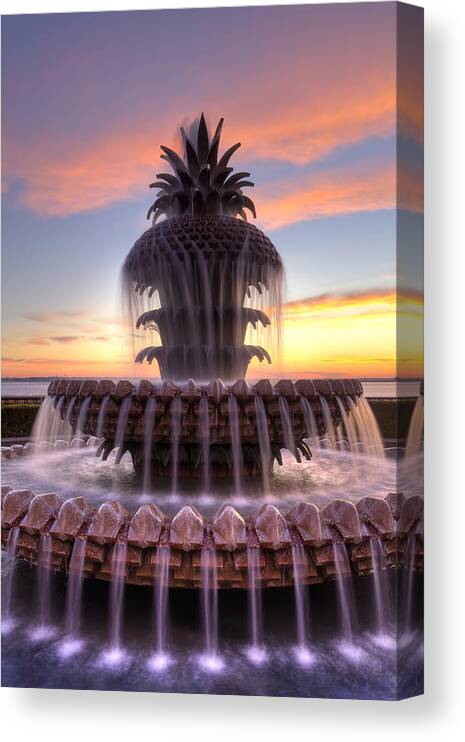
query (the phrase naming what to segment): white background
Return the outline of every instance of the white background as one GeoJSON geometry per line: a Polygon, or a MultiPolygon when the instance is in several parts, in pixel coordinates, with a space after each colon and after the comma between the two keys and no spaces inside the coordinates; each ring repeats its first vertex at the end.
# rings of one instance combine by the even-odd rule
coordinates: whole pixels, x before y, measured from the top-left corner
{"type": "MultiPolygon", "coordinates": [[[[5,741],[56,738],[69,742],[101,738],[116,740],[214,740],[220,742],[264,739],[349,741],[369,739],[408,742],[464,739],[464,727],[465,543],[464,483],[465,445],[464,395],[465,391],[463,297],[465,293],[464,176],[465,98],[465,3],[461,0],[424,0],[426,41],[426,380],[427,542],[426,595],[426,696],[398,703],[289,699],[166,695],[126,693],[4,689],[0,690],[1,726],[5,741]]],[[[147,2],[136,0],[135,6],[116,0],[0,1],[1,13],[51,12],[169,7],[264,4],[258,0],[254,2],[147,2]]]]}

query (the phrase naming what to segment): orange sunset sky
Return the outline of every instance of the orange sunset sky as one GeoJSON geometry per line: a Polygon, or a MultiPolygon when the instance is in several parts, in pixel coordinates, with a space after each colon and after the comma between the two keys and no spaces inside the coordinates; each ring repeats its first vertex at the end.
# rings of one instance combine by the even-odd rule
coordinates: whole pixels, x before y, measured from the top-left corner
{"type": "Polygon", "coordinates": [[[223,148],[242,141],[233,163],[237,169],[251,171],[258,226],[268,234],[284,259],[287,283],[282,357],[267,368],[251,363],[249,375],[392,377],[398,375],[418,377],[422,375],[422,244],[423,238],[421,40],[411,36],[411,61],[399,92],[396,81],[396,6],[392,3],[363,5],[304,6],[5,17],[2,26],[3,81],[2,376],[158,376],[157,365],[135,367],[127,355],[118,310],[118,272],[127,252],[148,224],[144,218],[152,197],[147,186],[161,169],[159,144],[179,147],[178,128],[205,111],[210,128],[225,117],[223,148]],[[407,352],[396,347],[400,322],[409,341],[407,352]]]}

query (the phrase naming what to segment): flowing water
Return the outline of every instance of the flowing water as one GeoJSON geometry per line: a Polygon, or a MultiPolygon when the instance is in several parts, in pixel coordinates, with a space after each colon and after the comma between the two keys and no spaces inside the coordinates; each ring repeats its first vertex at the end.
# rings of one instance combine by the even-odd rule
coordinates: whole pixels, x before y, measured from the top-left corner
{"type": "Polygon", "coordinates": [[[319,402],[322,412],[326,430],[326,436],[329,441],[331,447],[334,448],[336,447],[336,434],[330,410],[328,404],[326,400],[323,396],[319,395],[319,402]]]}
{"type": "Polygon", "coordinates": [[[415,546],[416,540],[414,534],[408,536],[405,548],[405,557],[402,581],[403,603],[404,608],[401,623],[401,630],[404,638],[407,642],[413,634],[413,603],[412,599],[413,591],[414,567],[415,557],[415,546]]]}
{"type": "Polygon", "coordinates": [[[249,611],[249,626],[250,646],[248,650],[249,657],[253,662],[258,663],[263,662],[266,658],[266,653],[264,649],[263,634],[262,595],[260,567],[260,549],[255,547],[247,547],[247,554],[248,597],[249,611]]]}
{"type": "Polygon", "coordinates": [[[160,663],[164,663],[166,657],[167,639],[168,613],[168,590],[170,555],[170,546],[159,546],[157,549],[157,563],[155,575],[154,606],[155,638],[155,647],[156,653],[155,657],[160,663]]]}
{"type": "Polygon", "coordinates": [[[179,445],[181,430],[181,422],[182,402],[179,397],[175,397],[171,404],[170,412],[171,448],[171,493],[176,494],[178,490],[179,460],[179,445]]]}
{"type": "Polygon", "coordinates": [[[101,400],[97,422],[96,433],[96,437],[100,440],[103,436],[103,434],[106,417],[108,407],[110,399],[110,395],[108,394],[101,400]]]}
{"type": "Polygon", "coordinates": [[[350,451],[358,452],[358,442],[356,430],[354,422],[351,417],[347,413],[345,407],[342,401],[339,397],[335,397],[340,410],[343,423],[350,451]]]}
{"type": "Polygon", "coordinates": [[[45,533],[40,536],[38,559],[38,574],[39,620],[40,627],[45,628],[49,626],[51,617],[50,584],[52,569],[52,558],[51,537],[49,533],[45,533]]]}
{"type": "Polygon", "coordinates": [[[76,425],[76,435],[83,435],[88,413],[89,407],[93,397],[89,396],[83,400],[79,413],[76,425]]]}
{"type": "Polygon", "coordinates": [[[303,413],[308,436],[311,440],[312,445],[315,447],[319,447],[320,443],[315,415],[311,405],[307,398],[303,397],[300,399],[303,413]]]}
{"type": "MultiPolygon", "coordinates": [[[[32,440],[36,445],[43,441],[56,441],[59,437],[69,441],[72,436],[72,430],[68,420],[61,418],[62,413],[66,397],[62,396],[57,399],[56,397],[46,397],[42,403],[33,425],[32,434],[32,440]]],[[[69,412],[71,415],[72,406],[69,412]]]]}
{"type": "Polygon", "coordinates": [[[310,610],[308,594],[308,589],[304,582],[304,570],[308,560],[304,547],[301,545],[292,545],[292,552],[294,590],[296,617],[297,651],[297,657],[303,661],[310,656],[308,645],[310,634],[310,610]]]}
{"type": "Polygon", "coordinates": [[[9,561],[7,568],[5,581],[4,596],[2,600],[3,617],[2,626],[2,631],[9,631],[13,620],[12,605],[14,589],[14,581],[16,569],[15,555],[20,531],[19,527],[14,527],[9,531],[6,547],[6,551],[9,561]]]}
{"type": "Polygon", "coordinates": [[[68,637],[78,638],[80,633],[82,595],[86,549],[87,545],[85,539],[77,538],[74,543],[69,566],[66,603],[65,632],[68,637]]]}
{"type": "Polygon", "coordinates": [[[199,405],[200,442],[201,452],[202,476],[202,488],[204,493],[208,493],[210,490],[210,431],[209,408],[208,399],[205,395],[201,397],[199,405]]]}
{"type": "Polygon", "coordinates": [[[217,572],[217,558],[216,549],[203,546],[201,552],[201,573],[202,585],[201,589],[204,643],[204,653],[201,658],[201,662],[205,665],[206,669],[214,671],[222,665],[222,662],[218,652],[218,595],[217,572]]]}
{"type": "Polygon", "coordinates": [[[267,493],[270,487],[270,468],[271,464],[270,449],[270,443],[268,427],[268,420],[263,400],[260,396],[255,395],[255,404],[257,427],[257,431],[259,446],[263,491],[267,493]]]}
{"type": "Polygon", "coordinates": [[[115,446],[117,449],[117,453],[115,463],[119,463],[124,451],[124,444],[127,425],[131,403],[131,397],[127,396],[122,400],[118,416],[115,438],[115,446]]]}
{"type": "Polygon", "coordinates": [[[34,421],[32,432],[32,439],[34,443],[38,443],[42,441],[46,441],[50,439],[51,435],[51,429],[55,412],[53,405],[55,400],[54,397],[47,396],[43,401],[34,421]]]}
{"type": "Polygon", "coordinates": [[[239,411],[237,399],[233,394],[230,394],[228,398],[228,407],[231,442],[233,480],[234,490],[236,494],[241,494],[241,468],[242,464],[240,431],[239,422],[239,411]]]}
{"type": "Polygon", "coordinates": [[[279,405],[281,424],[285,446],[291,453],[295,454],[296,450],[291,418],[288,401],[281,394],[279,397],[279,405]]]}
{"type": "Polygon", "coordinates": [[[333,545],[335,570],[336,574],[336,582],[339,604],[339,613],[342,639],[349,644],[353,644],[353,640],[355,625],[355,607],[353,595],[352,579],[350,563],[347,553],[347,546],[343,543],[334,542],[333,545]]]}
{"type": "Polygon", "coordinates": [[[366,454],[380,458],[384,458],[384,447],[376,420],[370,406],[363,397],[358,398],[356,403],[348,396],[347,401],[355,423],[360,448],[366,454]]]}
{"type": "Polygon", "coordinates": [[[156,409],[156,397],[150,397],[146,403],[144,411],[144,459],[143,482],[143,493],[149,493],[151,486],[151,474],[152,452],[152,443],[156,409]]]}
{"type": "Polygon", "coordinates": [[[388,635],[390,620],[390,604],[387,580],[387,571],[384,551],[380,538],[375,538],[370,540],[370,547],[373,565],[373,574],[374,596],[377,635],[382,638],[388,635]]]}
{"type": "Polygon", "coordinates": [[[127,553],[127,543],[115,543],[111,561],[111,579],[110,602],[110,616],[109,639],[111,656],[118,657],[122,647],[122,627],[124,608],[124,600],[127,553]]]}
{"type": "Polygon", "coordinates": [[[418,397],[416,401],[409,427],[406,445],[405,456],[410,458],[418,454],[421,450],[423,437],[424,421],[424,397],[418,397]]]}
{"type": "MultiPolygon", "coordinates": [[[[233,656],[228,636],[235,634],[235,648],[245,641],[247,626],[235,630],[248,611],[247,665],[238,671],[246,688],[248,676],[255,672],[270,692],[299,694],[299,687],[280,685],[288,670],[293,678],[315,661],[319,669],[311,683],[307,674],[302,694],[308,693],[310,685],[326,677],[343,684],[340,662],[346,662],[351,682],[343,686],[346,697],[360,667],[360,684],[366,670],[374,683],[392,646],[389,642],[377,642],[374,638],[389,635],[391,615],[387,582],[391,579],[379,540],[371,539],[374,575],[356,581],[365,583],[369,592],[357,607],[371,616],[369,639],[360,633],[355,609],[354,588],[345,544],[334,544],[336,582],[324,589],[336,591],[339,610],[327,613],[330,624],[339,615],[340,653],[344,660],[337,660],[324,623],[323,635],[315,636],[315,626],[321,606],[312,599],[312,633],[310,637],[310,589],[305,583],[306,550],[300,546],[292,546],[294,586],[284,601],[285,612],[275,645],[269,633],[269,616],[280,607],[261,587],[258,549],[248,548],[248,579],[250,588],[231,620],[226,611],[220,622],[220,602],[231,600],[217,589],[217,556],[214,548],[204,547],[200,554],[203,654],[195,642],[191,624],[179,648],[179,635],[173,637],[173,617],[167,615],[170,553],[167,547],[158,547],[153,600],[154,653],[148,664],[167,685],[169,676],[176,679],[173,689],[184,688],[182,678],[192,674],[192,687],[197,687],[193,665],[185,664],[189,646],[203,672],[224,680],[210,688],[238,688],[225,682],[233,656]],[[295,623],[289,624],[288,605],[295,601],[295,623]],[[281,674],[278,679],[264,668],[276,664],[281,674]],[[265,645],[262,614],[266,609],[267,628],[265,645]],[[289,671],[282,657],[296,658],[289,671]],[[289,648],[283,648],[282,638],[287,630],[289,648]],[[170,673],[159,672],[172,662],[170,673]],[[227,625],[224,636],[221,621],[227,625]]],[[[350,445],[350,452],[317,447],[318,436],[315,417],[306,399],[301,402],[314,456],[312,462],[296,463],[287,451],[283,451],[283,467],[275,466],[271,477],[268,421],[262,398],[255,398],[259,447],[266,500],[282,507],[284,514],[296,500],[306,499],[323,508],[335,496],[355,501],[366,495],[382,496],[396,488],[398,470],[395,459],[384,456],[366,406],[359,399],[344,418],[341,400],[336,400],[343,420],[339,430],[327,434],[350,445]],[[356,480],[353,475],[354,458],[361,477],[356,480]]],[[[35,457],[4,461],[4,479],[18,487],[58,492],[63,498],[85,493],[94,506],[115,496],[133,513],[143,500],[128,456],[115,468],[114,459],[101,463],[92,452],[84,448],[40,454],[40,467],[35,457]]],[[[172,449],[172,480],[170,490],[157,492],[154,500],[170,516],[188,502],[197,505],[206,517],[212,517],[224,501],[224,493],[213,491],[207,481],[209,444],[208,401],[201,402],[200,425],[207,439],[200,457],[203,463],[202,492],[180,497],[177,489],[181,402],[177,397],[171,405],[172,449]]],[[[70,561],[62,647],[55,646],[62,659],[74,655],[78,646],[69,639],[80,639],[80,658],[87,653],[82,645],[90,646],[89,631],[93,627],[80,607],[83,594],[83,581],[85,541],[77,539],[70,561]]],[[[103,657],[105,668],[118,667],[126,687],[131,687],[120,658],[130,661],[123,642],[122,631],[125,598],[126,544],[115,544],[111,564],[109,650],[103,657]]],[[[44,640],[57,607],[52,600],[49,581],[53,579],[50,535],[41,536],[37,571],[31,570],[38,578],[40,626],[31,634],[31,641],[44,640]]],[[[411,599],[416,578],[414,571],[414,538],[407,543],[401,602],[402,629],[409,637],[409,647],[414,646],[415,602],[411,599]]],[[[64,428],[60,416],[65,401],[62,397],[42,406],[38,436],[50,439],[64,428]]],[[[257,499],[241,492],[240,477],[234,477],[234,460],[240,461],[240,455],[233,458],[234,495],[228,500],[246,517],[257,511],[257,499]]],[[[240,453],[240,436],[236,427],[237,409],[233,402],[229,408],[232,450],[240,453]]],[[[12,573],[7,571],[4,580],[4,603],[11,617],[12,573]]],[[[118,421],[118,442],[122,448],[128,413],[122,403],[118,421]]],[[[283,397],[279,403],[283,430],[291,431],[288,405],[283,397]]],[[[146,408],[145,432],[147,441],[151,408],[146,408]]],[[[261,688],[251,683],[251,692],[261,693],[261,688]]],[[[17,536],[12,529],[10,549],[17,536]]],[[[133,634],[125,624],[132,646],[133,634]]],[[[414,485],[404,488],[414,495],[414,485]]],[[[334,636],[335,626],[328,631],[334,636]]]]}

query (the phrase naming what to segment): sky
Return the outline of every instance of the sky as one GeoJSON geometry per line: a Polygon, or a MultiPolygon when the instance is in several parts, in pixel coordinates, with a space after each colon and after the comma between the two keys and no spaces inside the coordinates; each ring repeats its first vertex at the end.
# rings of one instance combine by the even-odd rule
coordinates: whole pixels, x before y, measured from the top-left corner
{"type": "Polygon", "coordinates": [[[287,272],[283,354],[269,369],[251,367],[251,374],[383,377],[399,375],[398,343],[399,321],[409,342],[402,361],[402,376],[422,375],[422,167],[423,147],[421,37],[415,19],[403,18],[408,33],[396,38],[396,3],[10,16],[2,18],[2,337],[2,376],[149,376],[158,370],[129,361],[119,318],[118,270],[135,240],[149,225],[145,217],[154,195],[147,187],[156,173],[167,169],[159,159],[161,144],[180,148],[179,125],[187,125],[204,110],[210,129],[224,116],[223,147],[242,142],[231,164],[252,174],[257,227],[265,231],[281,254],[287,272]],[[396,60],[405,60],[399,84],[396,78],[396,60]]]}

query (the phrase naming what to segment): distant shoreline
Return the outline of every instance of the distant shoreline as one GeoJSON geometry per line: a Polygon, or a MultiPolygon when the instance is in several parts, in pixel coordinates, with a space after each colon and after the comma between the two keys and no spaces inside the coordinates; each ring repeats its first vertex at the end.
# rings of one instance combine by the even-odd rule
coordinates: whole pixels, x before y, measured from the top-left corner
{"type": "MultiPolygon", "coordinates": [[[[102,376],[73,376],[62,375],[58,376],[34,377],[31,376],[25,377],[2,377],[1,382],[12,382],[31,383],[38,382],[43,383],[50,382],[58,378],[67,379],[80,379],[84,380],[98,378],[106,378],[115,379],[128,377],[114,377],[110,376],[106,377],[102,376]]],[[[342,375],[331,377],[315,377],[315,378],[329,378],[329,380],[343,378],[356,378],[362,382],[417,382],[422,381],[422,377],[407,377],[403,378],[395,377],[364,377],[360,376],[354,377],[347,377],[341,374],[342,375]]],[[[302,372],[302,378],[307,378],[306,373],[302,372]]],[[[249,377],[253,382],[254,378],[249,377]]],[[[156,378],[152,375],[149,375],[153,378],[156,378]]],[[[314,378],[310,376],[308,378],[314,378]]]]}

